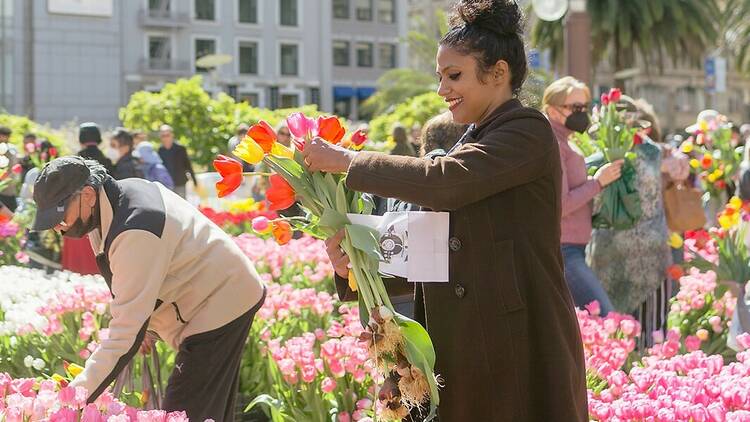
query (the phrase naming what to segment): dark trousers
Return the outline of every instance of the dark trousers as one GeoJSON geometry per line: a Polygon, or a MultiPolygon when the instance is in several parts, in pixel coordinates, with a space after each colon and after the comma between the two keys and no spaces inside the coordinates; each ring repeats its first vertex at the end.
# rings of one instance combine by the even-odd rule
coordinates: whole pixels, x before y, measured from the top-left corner
{"type": "Polygon", "coordinates": [[[180,345],[175,361],[175,367],[168,381],[163,406],[166,411],[185,411],[190,420],[202,421],[206,419],[212,419],[217,422],[234,422],[236,398],[239,382],[239,370],[247,337],[255,315],[264,302],[265,290],[261,301],[242,316],[219,328],[187,337],[180,345]]]}

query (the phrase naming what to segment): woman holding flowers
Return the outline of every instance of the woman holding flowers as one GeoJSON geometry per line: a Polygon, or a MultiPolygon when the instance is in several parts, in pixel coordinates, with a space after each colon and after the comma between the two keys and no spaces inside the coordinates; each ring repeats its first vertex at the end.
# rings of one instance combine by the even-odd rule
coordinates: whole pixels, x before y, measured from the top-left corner
{"type": "Polygon", "coordinates": [[[576,306],[582,308],[595,300],[599,303],[601,315],[605,315],[614,309],[611,302],[595,273],[587,265],[585,259],[585,249],[591,238],[593,203],[593,199],[605,187],[619,178],[621,174],[622,160],[602,166],[593,177],[589,177],[583,155],[568,142],[570,137],[574,132],[583,133],[589,126],[588,110],[591,99],[590,91],[584,83],[572,77],[568,76],[555,81],[545,89],[542,102],[542,110],[548,117],[556,138],[559,144],[562,172],[562,214],[561,231],[562,252],[565,265],[565,276],[576,306]]]}
{"type": "MultiPolygon", "coordinates": [[[[435,368],[445,382],[440,395],[439,416],[441,421],[587,421],[586,391],[583,352],[573,304],[564,279],[560,242],[561,169],[557,142],[546,118],[540,112],[523,106],[516,97],[527,73],[521,11],[514,0],[464,0],[457,2],[450,29],[441,41],[437,56],[438,92],[445,100],[456,122],[473,124],[446,157],[424,158],[390,156],[371,152],[354,152],[316,138],[305,142],[303,154],[310,171],[347,172],[346,184],[349,188],[406,201],[433,210],[450,212],[450,282],[417,284],[415,314],[426,326],[432,339],[437,357],[435,368]]],[[[347,275],[347,258],[334,248],[330,256],[340,278],[347,275]]],[[[344,281],[336,283],[341,297],[353,296],[344,281]]]]}
{"type": "Polygon", "coordinates": [[[671,256],[668,240],[669,233],[666,222],[663,198],[663,187],[665,180],[682,181],[689,175],[687,160],[682,154],[652,140],[660,138],[659,124],[650,104],[641,99],[635,100],[623,95],[620,102],[624,104],[628,118],[633,125],[641,126],[635,136],[635,140],[637,187],[642,215],[633,228],[623,230],[598,228],[593,231],[590,250],[591,266],[602,282],[616,310],[622,312],[633,313],[640,322],[645,334],[640,341],[651,345],[651,333],[664,328],[666,315],[668,311],[668,302],[672,295],[672,281],[667,279],[666,271],[671,262],[671,256]]]}

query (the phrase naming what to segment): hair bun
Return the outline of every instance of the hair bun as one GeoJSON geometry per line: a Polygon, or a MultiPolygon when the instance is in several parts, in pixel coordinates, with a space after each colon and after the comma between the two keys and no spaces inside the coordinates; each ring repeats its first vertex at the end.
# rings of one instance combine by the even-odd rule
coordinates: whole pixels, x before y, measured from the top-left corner
{"type": "Polygon", "coordinates": [[[450,25],[453,27],[465,25],[468,26],[476,26],[503,36],[514,35],[522,35],[523,31],[523,13],[515,0],[460,0],[453,6],[453,13],[450,20],[450,25]]]}

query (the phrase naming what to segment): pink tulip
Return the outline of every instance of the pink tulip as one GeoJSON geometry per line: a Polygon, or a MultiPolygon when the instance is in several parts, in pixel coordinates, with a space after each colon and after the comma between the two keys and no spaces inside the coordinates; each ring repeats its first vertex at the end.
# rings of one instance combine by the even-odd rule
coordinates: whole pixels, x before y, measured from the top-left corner
{"type": "Polygon", "coordinates": [[[323,392],[327,393],[331,393],[336,390],[337,385],[336,381],[328,377],[325,377],[321,384],[321,388],[323,392]]]}
{"type": "Polygon", "coordinates": [[[342,412],[338,414],[337,419],[338,422],[351,422],[351,418],[349,413],[347,412],[342,412]]]}

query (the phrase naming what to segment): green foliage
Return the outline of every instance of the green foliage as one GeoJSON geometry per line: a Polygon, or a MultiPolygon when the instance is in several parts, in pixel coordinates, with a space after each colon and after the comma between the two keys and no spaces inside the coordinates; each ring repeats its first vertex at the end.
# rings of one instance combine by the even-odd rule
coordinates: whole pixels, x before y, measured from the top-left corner
{"type": "Polygon", "coordinates": [[[35,122],[24,116],[13,115],[0,113],[0,126],[4,126],[10,128],[13,132],[9,141],[16,146],[20,152],[24,151],[22,142],[23,136],[27,133],[33,133],[40,139],[46,139],[52,143],[59,151],[62,156],[68,153],[63,135],[47,126],[35,122]]]}
{"type": "Polygon", "coordinates": [[[543,95],[546,88],[553,80],[553,76],[549,73],[543,70],[532,70],[528,76],[522,87],[519,98],[524,105],[537,109],[541,109],[543,95]]]}
{"type": "Polygon", "coordinates": [[[161,124],[168,124],[173,127],[176,138],[188,148],[191,158],[199,165],[208,166],[217,154],[226,153],[228,140],[233,136],[237,126],[241,123],[251,125],[265,119],[270,125],[277,125],[293,111],[301,111],[310,116],[320,115],[315,105],[305,106],[295,110],[286,109],[272,110],[256,108],[245,102],[238,103],[226,94],[219,94],[215,99],[210,97],[202,87],[202,77],[196,76],[190,79],[181,79],[173,83],[166,84],[160,92],[156,93],[141,91],[132,95],[128,104],[120,110],[120,119],[127,128],[156,132],[161,124]]]}
{"type": "Polygon", "coordinates": [[[406,38],[410,56],[414,59],[417,68],[423,72],[431,75],[434,71],[435,62],[435,58],[437,54],[439,41],[448,30],[448,20],[445,11],[438,7],[435,12],[433,21],[429,22],[420,16],[415,18],[415,29],[408,32],[406,38]]]}
{"type": "Polygon", "coordinates": [[[416,124],[422,125],[430,119],[438,115],[448,108],[444,100],[434,92],[431,92],[411,98],[399,105],[390,113],[381,115],[372,120],[370,126],[370,139],[374,141],[383,141],[389,136],[393,126],[398,122],[408,128],[416,124]]]}
{"type": "Polygon", "coordinates": [[[435,81],[435,77],[425,72],[408,68],[400,68],[391,70],[382,75],[377,82],[377,91],[363,105],[364,111],[373,115],[378,115],[392,111],[397,105],[402,103],[412,97],[430,92],[436,90],[435,81]]]}

